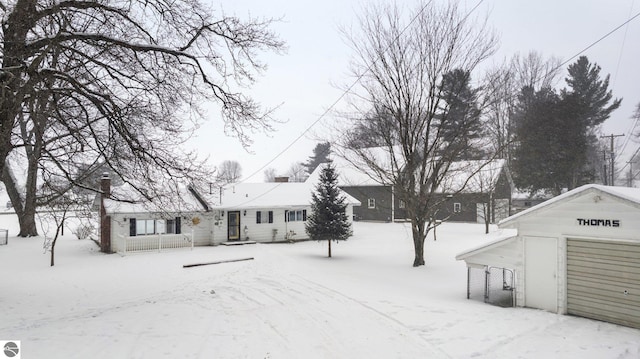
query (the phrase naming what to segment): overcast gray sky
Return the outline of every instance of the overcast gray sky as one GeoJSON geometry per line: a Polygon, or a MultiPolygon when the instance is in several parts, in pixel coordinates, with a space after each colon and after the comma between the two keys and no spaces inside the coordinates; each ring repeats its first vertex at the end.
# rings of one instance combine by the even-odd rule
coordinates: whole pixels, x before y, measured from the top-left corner
{"type": "MultiPolygon", "coordinates": [[[[343,94],[334,84],[351,83],[351,79],[346,76],[351,53],[340,36],[339,27],[355,25],[355,16],[365,2],[352,0],[297,1],[283,0],[232,0],[219,3],[226,12],[240,17],[253,16],[283,18],[272,27],[288,45],[289,49],[285,55],[265,55],[260,57],[268,63],[269,69],[249,93],[266,107],[280,106],[273,116],[287,122],[275,125],[276,131],[269,136],[254,134],[254,144],[250,149],[253,153],[246,152],[236,139],[224,137],[217,109],[213,108],[208,122],[191,142],[200,152],[210,156],[211,165],[217,165],[224,160],[237,160],[243,166],[243,174],[247,182],[261,182],[263,178],[263,167],[271,167],[284,174],[292,162],[305,160],[310,156],[319,136],[328,136],[326,122],[334,120],[335,116],[329,115],[300,140],[285,151],[288,146],[320,117],[343,94]]],[[[640,0],[541,0],[535,1],[485,0],[476,11],[480,14],[489,13],[489,21],[500,36],[500,48],[497,55],[486,64],[499,63],[517,53],[525,54],[535,49],[546,57],[555,56],[564,61],[575,55],[640,11],[640,0]]],[[[631,117],[640,97],[640,16],[582,54],[602,67],[601,75],[611,74],[610,86],[615,97],[623,97],[622,105],[602,127],[605,134],[627,134],[632,124],[631,117]]],[[[637,149],[638,143],[628,142],[618,166],[626,162],[631,152],[637,149]]],[[[469,10],[480,1],[461,1],[469,10]]],[[[621,148],[626,140],[622,138],[616,141],[621,148]]],[[[344,107],[344,103],[338,102],[337,107],[344,107]]],[[[565,86],[562,80],[557,86],[565,86]]]]}

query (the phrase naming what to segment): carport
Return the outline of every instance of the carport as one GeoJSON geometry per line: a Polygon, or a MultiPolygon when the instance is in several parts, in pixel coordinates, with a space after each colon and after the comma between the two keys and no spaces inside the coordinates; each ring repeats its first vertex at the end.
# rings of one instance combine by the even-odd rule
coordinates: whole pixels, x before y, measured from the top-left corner
{"type": "Polygon", "coordinates": [[[518,235],[460,253],[456,258],[466,262],[468,268],[510,266],[514,273],[514,289],[515,305],[541,309],[562,314],[569,314],[640,328],[640,189],[594,185],[584,185],[499,222],[500,229],[516,229],[518,235]]]}

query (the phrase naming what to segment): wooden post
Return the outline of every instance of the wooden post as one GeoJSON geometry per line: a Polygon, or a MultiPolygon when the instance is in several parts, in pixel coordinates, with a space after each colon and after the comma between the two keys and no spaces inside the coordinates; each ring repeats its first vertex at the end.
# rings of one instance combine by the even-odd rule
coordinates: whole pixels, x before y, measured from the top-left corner
{"type": "Polygon", "coordinates": [[[252,260],[255,258],[251,257],[247,257],[249,258],[234,259],[228,260],[224,260],[209,262],[191,264],[187,264],[183,265],[183,268],[188,268],[200,266],[212,265],[224,263],[228,263],[242,261],[252,260]]]}

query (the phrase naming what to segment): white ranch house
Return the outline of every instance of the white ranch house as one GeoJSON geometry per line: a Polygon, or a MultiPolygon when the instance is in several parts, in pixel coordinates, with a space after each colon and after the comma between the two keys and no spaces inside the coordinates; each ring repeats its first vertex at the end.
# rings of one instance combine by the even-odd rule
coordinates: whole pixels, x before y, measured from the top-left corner
{"type": "MultiPolygon", "coordinates": [[[[305,229],[306,220],[311,210],[311,195],[316,183],[308,181],[303,183],[240,183],[226,185],[211,193],[203,193],[193,188],[186,189],[180,193],[185,203],[185,208],[179,211],[169,213],[165,210],[155,210],[148,204],[132,204],[115,201],[107,197],[102,199],[103,207],[101,217],[101,244],[104,252],[124,252],[142,250],[158,250],[168,248],[261,242],[261,243],[304,240],[308,238],[305,229]]],[[[361,204],[344,192],[347,199],[347,217],[351,220],[353,216],[353,207],[361,204]]],[[[109,194],[108,179],[103,179],[102,193],[109,194]]]]}

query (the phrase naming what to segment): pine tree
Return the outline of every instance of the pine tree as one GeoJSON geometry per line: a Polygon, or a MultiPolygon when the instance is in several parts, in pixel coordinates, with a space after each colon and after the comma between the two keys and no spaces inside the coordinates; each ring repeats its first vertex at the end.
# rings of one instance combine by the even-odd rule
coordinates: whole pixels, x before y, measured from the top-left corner
{"type": "Polygon", "coordinates": [[[478,139],[482,138],[483,125],[480,118],[481,112],[478,105],[478,97],[479,89],[475,89],[471,87],[471,77],[470,72],[460,69],[456,69],[444,74],[441,86],[440,84],[443,99],[446,104],[444,111],[439,114],[440,122],[440,130],[442,134],[443,140],[449,142],[451,147],[456,149],[457,159],[464,160],[483,158],[483,150],[479,147],[478,139]]]}
{"type": "Polygon", "coordinates": [[[305,168],[308,174],[311,174],[320,164],[325,163],[329,161],[328,157],[331,152],[331,146],[329,142],[324,142],[322,143],[318,143],[313,150],[313,156],[310,156],[306,163],[302,164],[305,168]]]}
{"type": "Polygon", "coordinates": [[[320,181],[316,186],[315,191],[312,195],[312,210],[305,227],[307,233],[312,240],[322,241],[326,240],[328,243],[328,257],[331,257],[331,241],[345,240],[352,235],[351,223],[348,220],[346,213],[346,197],[340,193],[337,185],[338,177],[335,167],[330,161],[322,170],[320,177],[320,181]]]}

